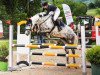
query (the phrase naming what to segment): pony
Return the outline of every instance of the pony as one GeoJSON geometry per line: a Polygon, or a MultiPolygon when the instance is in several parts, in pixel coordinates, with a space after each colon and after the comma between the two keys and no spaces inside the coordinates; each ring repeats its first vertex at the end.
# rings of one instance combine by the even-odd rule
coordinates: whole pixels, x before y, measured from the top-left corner
{"type": "MultiPolygon", "coordinates": [[[[60,38],[60,41],[64,44],[77,44],[78,43],[78,39],[76,35],[72,29],[67,25],[60,21],[59,22],[61,25],[62,30],[59,31],[58,28],[58,26],[54,24],[53,20],[52,19],[52,14],[50,13],[46,16],[42,16],[46,13],[44,12],[40,12],[42,13],[39,13],[33,16],[28,20],[27,19],[27,23],[26,26],[31,27],[29,28],[33,31],[29,31],[31,32],[34,31],[32,32],[42,33],[46,33],[51,36],[55,37],[60,38]],[[41,14],[41,18],[40,16],[41,14]]],[[[67,49],[65,49],[65,53],[68,54],[69,54],[69,50],[67,49]]],[[[72,53],[75,54],[75,49],[71,49],[72,53]]],[[[75,58],[74,56],[73,59],[73,63],[76,63],[75,58]]],[[[66,57],[67,61],[67,63],[69,63],[69,59],[70,58],[66,57]]],[[[27,35],[28,30],[26,30],[25,32],[27,35]]],[[[58,18],[57,20],[59,20],[58,18]]]]}

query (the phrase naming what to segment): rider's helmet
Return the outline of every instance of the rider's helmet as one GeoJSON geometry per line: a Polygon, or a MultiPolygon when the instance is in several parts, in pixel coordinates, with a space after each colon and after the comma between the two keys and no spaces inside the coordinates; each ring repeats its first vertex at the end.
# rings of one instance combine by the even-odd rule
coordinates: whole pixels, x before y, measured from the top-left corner
{"type": "Polygon", "coordinates": [[[47,0],[46,2],[45,0],[43,3],[42,1],[42,6],[47,6],[48,4],[47,0]]]}

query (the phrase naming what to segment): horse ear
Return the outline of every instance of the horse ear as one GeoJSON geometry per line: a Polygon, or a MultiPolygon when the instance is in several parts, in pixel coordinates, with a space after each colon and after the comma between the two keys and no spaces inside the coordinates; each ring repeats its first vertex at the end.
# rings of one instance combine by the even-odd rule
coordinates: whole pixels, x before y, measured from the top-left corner
{"type": "Polygon", "coordinates": [[[32,21],[29,17],[27,20],[26,18],[27,24],[32,23],[32,21]]]}
{"type": "Polygon", "coordinates": [[[29,18],[28,20],[27,18],[27,23],[25,24],[32,24],[32,20],[29,18]]]}

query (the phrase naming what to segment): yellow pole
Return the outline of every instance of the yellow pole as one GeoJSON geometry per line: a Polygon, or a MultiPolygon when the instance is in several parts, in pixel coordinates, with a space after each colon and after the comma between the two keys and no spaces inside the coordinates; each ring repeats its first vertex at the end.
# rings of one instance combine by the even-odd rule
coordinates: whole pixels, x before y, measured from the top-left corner
{"type": "Polygon", "coordinates": [[[48,46],[52,49],[64,49],[66,47],[64,46],[48,46]]]}
{"type": "Polygon", "coordinates": [[[43,65],[54,66],[55,66],[55,63],[51,62],[44,62],[43,65]]]}
{"type": "Polygon", "coordinates": [[[40,45],[28,45],[25,47],[34,48],[40,48],[40,45]]]}

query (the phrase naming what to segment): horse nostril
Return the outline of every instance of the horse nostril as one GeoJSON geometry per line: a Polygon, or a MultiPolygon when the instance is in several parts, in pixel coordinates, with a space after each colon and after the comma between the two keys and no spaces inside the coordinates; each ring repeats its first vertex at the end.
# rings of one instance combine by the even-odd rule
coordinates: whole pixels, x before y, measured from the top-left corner
{"type": "Polygon", "coordinates": [[[36,23],[35,25],[37,25],[36,23]]]}

